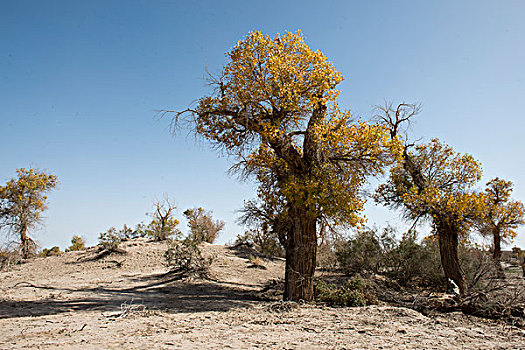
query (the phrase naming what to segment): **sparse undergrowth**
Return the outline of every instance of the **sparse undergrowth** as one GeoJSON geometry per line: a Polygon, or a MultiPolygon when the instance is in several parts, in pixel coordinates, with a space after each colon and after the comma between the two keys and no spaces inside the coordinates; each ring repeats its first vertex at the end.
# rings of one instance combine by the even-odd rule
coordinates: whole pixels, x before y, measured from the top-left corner
{"type": "Polygon", "coordinates": [[[44,248],[39,254],[40,257],[59,256],[63,254],[63,253],[58,246],[54,246],[54,247],[47,249],[49,248],[44,248]]]}
{"type": "Polygon", "coordinates": [[[22,259],[22,257],[19,251],[15,249],[4,248],[0,248],[0,271],[2,270],[9,269],[11,266],[16,265],[21,263],[22,259]]]}
{"type": "Polygon", "coordinates": [[[175,273],[180,273],[187,276],[208,277],[209,268],[213,260],[212,258],[205,258],[202,253],[198,242],[187,238],[181,241],[171,241],[167,250],[164,254],[167,266],[175,273]]]}
{"type": "Polygon", "coordinates": [[[106,232],[101,233],[99,237],[99,246],[101,247],[102,251],[108,254],[115,252],[120,253],[124,253],[126,252],[118,247],[123,240],[122,231],[127,229],[125,226],[123,230],[119,231],[112,227],[106,232]]]}
{"type": "Polygon", "coordinates": [[[249,268],[253,268],[266,269],[265,264],[262,258],[258,256],[250,255],[248,258],[248,259],[250,263],[249,268]]]}
{"type": "Polygon", "coordinates": [[[333,284],[329,284],[321,280],[317,281],[315,288],[315,300],[319,303],[324,303],[330,306],[340,306],[353,307],[377,304],[377,299],[368,286],[366,281],[362,279],[359,275],[355,275],[340,286],[333,284]]]}

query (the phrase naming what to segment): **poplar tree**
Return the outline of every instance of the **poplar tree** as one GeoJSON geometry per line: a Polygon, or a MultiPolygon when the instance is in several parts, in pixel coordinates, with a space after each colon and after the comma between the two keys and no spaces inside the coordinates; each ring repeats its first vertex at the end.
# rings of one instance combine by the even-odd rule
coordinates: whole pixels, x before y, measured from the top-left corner
{"type": "Polygon", "coordinates": [[[173,121],[175,125],[184,120],[192,122],[195,130],[219,149],[225,151],[238,161],[234,168],[246,176],[254,178],[259,183],[258,198],[278,212],[273,223],[277,227],[286,251],[285,284],[284,299],[311,301],[314,296],[313,279],[316,263],[317,238],[320,222],[329,220],[335,225],[360,225],[364,220],[361,214],[365,200],[361,190],[368,176],[379,174],[401,153],[399,141],[389,138],[388,128],[380,123],[371,123],[353,119],[349,111],[341,109],[336,101],[339,95],[338,85],[343,81],[343,77],[319,50],[314,51],[306,44],[300,31],[271,37],[255,30],[250,33],[226,53],[227,62],[219,75],[210,79],[211,93],[199,99],[195,106],[175,113],[173,121]]]}
{"type": "Polygon", "coordinates": [[[28,258],[35,250],[36,246],[30,235],[30,231],[41,222],[42,217],[41,215],[47,208],[47,193],[57,186],[57,177],[38,170],[21,168],[17,170],[17,177],[7,182],[5,186],[0,187],[0,227],[8,232],[18,235],[21,243],[20,247],[23,258],[28,258]]]}

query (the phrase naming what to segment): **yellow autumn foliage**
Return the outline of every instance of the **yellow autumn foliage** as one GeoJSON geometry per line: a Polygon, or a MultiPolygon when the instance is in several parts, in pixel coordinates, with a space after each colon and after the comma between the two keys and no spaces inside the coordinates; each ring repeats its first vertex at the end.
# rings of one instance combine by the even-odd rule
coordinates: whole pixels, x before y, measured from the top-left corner
{"type": "Polygon", "coordinates": [[[474,191],[474,187],[481,177],[482,173],[481,164],[470,155],[457,153],[449,146],[434,138],[427,144],[419,145],[412,151],[407,154],[408,161],[400,162],[393,168],[388,182],[378,188],[376,199],[386,205],[403,209],[408,219],[429,218],[434,225],[440,222],[459,229],[459,234],[467,236],[474,220],[479,217],[484,210],[486,202],[485,194],[474,191]]]}
{"type": "Polygon", "coordinates": [[[278,203],[293,203],[306,206],[312,216],[331,218],[337,224],[356,225],[364,221],[359,213],[363,208],[365,200],[359,191],[368,176],[380,174],[385,167],[400,157],[402,150],[400,142],[390,138],[388,129],[384,125],[353,120],[349,111],[341,110],[336,102],[340,92],[335,88],[344,78],[319,50],[314,51],[307,46],[301,32],[278,34],[273,38],[258,31],[253,31],[226,53],[227,62],[220,77],[213,79],[214,93],[199,100],[196,108],[189,111],[193,116],[197,132],[214,143],[240,159],[239,168],[246,174],[254,175],[260,184],[259,199],[266,203],[275,203],[275,207],[283,206],[278,203]]]}
{"type": "Polygon", "coordinates": [[[498,178],[494,178],[488,182],[485,191],[485,210],[479,224],[480,232],[484,235],[498,235],[501,240],[508,243],[512,242],[517,235],[516,229],[520,226],[525,224],[525,208],[522,202],[518,201],[509,201],[513,188],[512,182],[498,178]]]}

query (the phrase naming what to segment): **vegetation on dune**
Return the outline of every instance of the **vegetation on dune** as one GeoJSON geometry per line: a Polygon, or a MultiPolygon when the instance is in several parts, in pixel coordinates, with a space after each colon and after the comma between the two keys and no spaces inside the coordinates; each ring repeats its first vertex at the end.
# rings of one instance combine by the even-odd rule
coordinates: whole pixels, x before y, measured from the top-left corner
{"type": "Polygon", "coordinates": [[[59,256],[63,254],[63,253],[58,246],[54,246],[54,247],[47,249],[49,248],[44,248],[38,255],[41,257],[55,256],[59,256]]]}
{"type": "Polygon", "coordinates": [[[145,235],[157,241],[162,241],[171,238],[180,238],[181,234],[180,230],[177,228],[179,221],[174,216],[176,207],[166,195],[164,201],[155,201],[155,211],[151,214],[152,220],[145,230],[145,235]]]}
{"type": "Polygon", "coordinates": [[[171,270],[173,272],[188,276],[207,277],[209,268],[213,260],[212,258],[205,258],[202,253],[201,249],[199,247],[200,242],[187,238],[180,241],[171,241],[167,250],[164,255],[167,265],[171,270]]]}
{"type": "Polygon", "coordinates": [[[202,242],[213,243],[223,229],[225,225],[224,221],[220,220],[213,220],[212,213],[200,207],[185,210],[183,214],[188,221],[188,226],[190,230],[189,239],[198,242],[202,242]]]}
{"type": "Polygon", "coordinates": [[[35,228],[41,221],[43,211],[47,210],[47,193],[56,187],[58,183],[57,176],[34,169],[26,169],[22,168],[17,170],[17,177],[8,181],[5,186],[0,186],[0,228],[10,233],[17,235],[20,241],[20,249],[22,257],[26,259],[35,254],[36,250],[36,244],[30,236],[31,230],[35,228]]]}
{"type": "Polygon", "coordinates": [[[79,251],[84,250],[86,249],[84,240],[83,239],[83,238],[77,235],[74,235],[71,240],[71,245],[65,250],[66,252],[71,251],[79,251]]]}

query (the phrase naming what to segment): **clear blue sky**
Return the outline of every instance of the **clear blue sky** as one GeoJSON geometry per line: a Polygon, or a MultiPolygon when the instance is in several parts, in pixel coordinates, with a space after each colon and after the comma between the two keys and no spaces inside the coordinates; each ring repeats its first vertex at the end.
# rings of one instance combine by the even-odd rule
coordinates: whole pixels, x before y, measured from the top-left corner
{"type": "MultiPolygon", "coordinates": [[[[230,241],[242,230],[234,222],[242,202],[255,196],[254,184],[240,182],[226,174],[230,161],[211,150],[206,143],[181,133],[174,138],[168,133],[168,121],[154,119],[156,109],[181,109],[208,92],[204,79],[206,67],[214,73],[225,63],[224,53],[253,28],[270,34],[301,29],[311,47],[322,51],[347,78],[341,85],[341,105],[364,117],[372,116],[372,106],[386,101],[423,103],[423,110],[412,130],[414,137],[426,140],[436,136],[459,151],[473,154],[484,166],[484,183],[495,175],[515,182],[514,198],[525,200],[524,134],[525,130],[525,2],[519,1],[186,1],[0,1],[0,184],[10,179],[19,167],[37,167],[58,175],[62,185],[51,194],[44,227],[35,235],[43,246],[67,246],[73,234],[82,234],[90,245],[96,243],[98,234],[111,226],[132,225],[145,220],[155,198],[167,193],[179,206],[178,217],[182,222],[182,210],[200,205],[228,223],[219,243],[230,241]]],[[[370,225],[396,221],[397,214],[371,206],[367,213],[370,225]]],[[[525,249],[525,231],[522,227],[517,243],[525,249]]]]}

